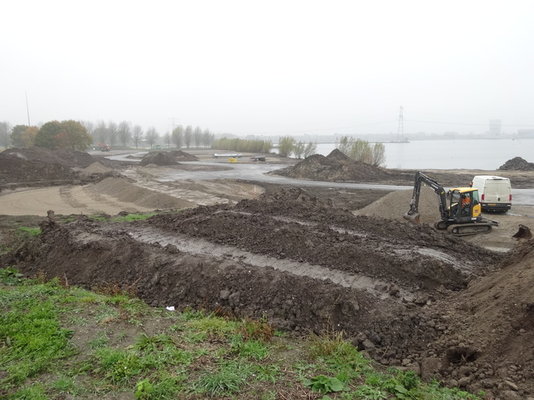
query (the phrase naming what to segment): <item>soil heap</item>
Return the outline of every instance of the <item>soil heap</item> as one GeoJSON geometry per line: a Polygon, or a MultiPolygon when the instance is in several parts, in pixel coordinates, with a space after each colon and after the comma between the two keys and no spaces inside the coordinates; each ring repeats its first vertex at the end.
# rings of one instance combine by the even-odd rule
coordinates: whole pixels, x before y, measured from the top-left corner
{"type": "Polygon", "coordinates": [[[507,161],[502,165],[499,168],[499,170],[514,170],[529,171],[533,171],[534,169],[534,163],[528,162],[524,159],[520,157],[516,157],[507,161]]]}
{"type": "Polygon", "coordinates": [[[472,390],[500,390],[507,392],[503,398],[522,399],[534,393],[534,239],[521,244],[509,253],[500,268],[495,272],[471,283],[467,289],[459,295],[437,304],[437,308],[445,311],[445,316],[448,321],[448,330],[433,346],[437,353],[446,355],[437,365],[437,372],[452,384],[458,383],[472,390]]]}
{"type": "Polygon", "coordinates": [[[83,152],[67,150],[52,150],[34,147],[32,148],[18,148],[8,149],[0,153],[0,185],[10,183],[23,183],[27,184],[36,183],[51,183],[65,181],[71,181],[78,178],[78,172],[74,169],[86,168],[97,160],[87,153],[83,152]]]}
{"type": "Polygon", "coordinates": [[[198,159],[197,157],[193,155],[180,150],[175,150],[170,152],[174,157],[176,161],[198,161],[198,159]]]}
{"type": "Polygon", "coordinates": [[[389,178],[389,174],[386,170],[358,161],[354,161],[337,149],[334,149],[327,157],[317,154],[310,156],[293,166],[288,167],[275,171],[276,174],[293,178],[304,179],[332,181],[343,181],[372,182],[382,180],[389,178]]]}
{"type": "Polygon", "coordinates": [[[178,165],[174,155],[169,152],[159,151],[153,151],[155,152],[150,152],[145,155],[141,160],[140,165],[145,166],[151,164],[160,166],[173,165],[178,165]]]}

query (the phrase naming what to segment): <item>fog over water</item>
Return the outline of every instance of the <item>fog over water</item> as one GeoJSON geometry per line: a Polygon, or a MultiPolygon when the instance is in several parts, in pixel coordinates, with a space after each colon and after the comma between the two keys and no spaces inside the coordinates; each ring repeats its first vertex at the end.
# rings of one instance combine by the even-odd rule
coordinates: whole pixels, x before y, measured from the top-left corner
{"type": "Polygon", "coordinates": [[[502,119],[503,132],[514,133],[519,128],[534,127],[532,108],[534,102],[533,1],[450,1],[445,3],[417,0],[402,2],[392,0],[362,1],[177,1],[163,0],[155,2],[98,0],[89,2],[20,0],[1,2],[0,11],[0,120],[16,124],[27,123],[25,96],[27,92],[32,124],[57,119],[129,121],[166,132],[175,124],[201,126],[215,133],[287,135],[388,133],[396,132],[399,106],[405,106],[405,132],[486,132],[489,119],[502,119]]]}

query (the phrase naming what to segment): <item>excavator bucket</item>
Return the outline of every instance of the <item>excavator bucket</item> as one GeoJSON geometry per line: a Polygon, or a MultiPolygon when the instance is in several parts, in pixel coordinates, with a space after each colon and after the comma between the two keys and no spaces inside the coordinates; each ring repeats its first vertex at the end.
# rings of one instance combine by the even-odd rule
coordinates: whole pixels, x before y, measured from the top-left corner
{"type": "Polygon", "coordinates": [[[419,224],[420,220],[420,215],[418,212],[412,213],[408,212],[403,215],[404,219],[405,219],[415,224],[419,224]]]}
{"type": "Polygon", "coordinates": [[[519,224],[519,228],[518,230],[512,237],[518,240],[521,239],[530,239],[532,238],[532,234],[530,230],[531,229],[526,226],[521,224],[519,224]]]}

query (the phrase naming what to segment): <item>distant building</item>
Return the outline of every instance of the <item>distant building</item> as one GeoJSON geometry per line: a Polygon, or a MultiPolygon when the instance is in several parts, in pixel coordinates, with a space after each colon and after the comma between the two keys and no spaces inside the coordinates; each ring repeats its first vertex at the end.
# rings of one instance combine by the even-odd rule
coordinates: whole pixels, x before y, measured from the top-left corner
{"type": "Polygon", "coordinates": [[[489,132],[490,136],[500,136],[501,134],[501,126],[502,128],[501,120],[496,120],[498,119],[494,120],[490,120],[489,123],[489,132]]]}
{"type": "Polygon", "coordinates": [[[520,138],[534,138],[534,129],[519,129],[517,132],[517,137],[520,138]]]}

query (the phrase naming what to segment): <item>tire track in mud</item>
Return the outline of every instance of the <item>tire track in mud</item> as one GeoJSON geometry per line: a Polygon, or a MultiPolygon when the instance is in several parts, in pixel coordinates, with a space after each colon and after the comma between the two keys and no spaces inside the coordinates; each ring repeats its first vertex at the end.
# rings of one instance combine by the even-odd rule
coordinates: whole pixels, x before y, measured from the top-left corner
{"type": "MultiPolygon", "coordinates": [[[[434,258],[448,264],[452,267],[468,272],[472,269],[462,262],[462,261],[455,257],[435,249],[412,246],[401,249],[398,244],[393,245],[384,241],[383,243],[378,243],[382,250],[392,252],[400,257],[416,251],[420,255],[434,258]]],[[[295,218],[271,215],[266,216],[278,222],[289,223],[294,223],[303,226],[314,228],[318,227],[322,224],[315,222],[303,221],[295,218]]],[[[362,231],[358,231],[332,225],[329,225],[328,228],[335,232],[349,235],[364,239],[370,237],[369,233],[362,231]]],[[[214,213],[214,215],[219,214],[233,214],[249,216],[258,216],[261,214],[241,211],[227,210],[221,210],[214,213]]]]}
{"type": "MultiPolygon", "coordinates": [[[[388,289],[390,285],[386,282],[360,274],[355,274],[331,269],[326,267],[305,262],[299,262],[288,259],[281,259],[253,253],[231,246],[216,244],[203,239],[191,238],[181,234],[166,234],[158,229],[143,227],[128,230],[128,235],[138,241],[151,244],[157,243],[163,246],[174,245],[179,251],[193,255],[207,256],[224,259],[228,259],[257,268],[271,268],[298,276],[303,276],[323,281],[328,280],[337,285],[348,288],[363,290],[381,299],[385,299],[391,297],[387,292],[376,288],[388,289]]],[[[411,300],[414,296],[406,290],[397,288],[401,298],[411,300]]]]}
{"type": "Polygon", "coordinates": [[[60,196],[65,203],[74,208],[85,208],[88,206],[87,205],[78,201],[72,194],[72,188],[67,186],[62,186],[59,190],[60,196]]]}

